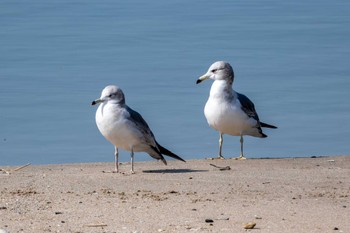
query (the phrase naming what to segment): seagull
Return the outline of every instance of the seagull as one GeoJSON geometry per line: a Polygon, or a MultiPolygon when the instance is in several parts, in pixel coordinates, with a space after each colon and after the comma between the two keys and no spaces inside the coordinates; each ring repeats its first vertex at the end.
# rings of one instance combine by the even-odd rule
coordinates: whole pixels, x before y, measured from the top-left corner
{"type": "Polygon", "coordinates": [[[145,152],[155,159],[160,160],[166,165],[168,165],[162,154],[166,155],[185,162],[182,158],[163,147],[157,142],[151,130],[146,122],[140,114],[126,105],[123,91],[118,86],[112,85],[104,87],[100,98],[93,101],[92,105],[100,104],[96,112],[96,116],[95,117],[97,126],[102,135],[115,146],[115,172],[119,172],[118,161],[118,148],[121,148],[127,151],[131,152],[131,173],[134,173],[134,152],[145,152]]]}
{"type": "Polygon", "coordinates": [[[243,152],[243,136],[246,135],[263,138],[268,136],[262,132],[262,127],[269,128],[278,128],[275,126],[261,122],[260,121],[252,101],[248,97],[233,90],[232,86],[234,79],[234,73],[231,66],[228,62],[218,61],[211,65],[206,73],[200,77],[196,82],[198,84],[205,80],[210,79],[214,80],[214,81],[211,87],[210,94],[205,106],[204,111],[205,116],[209,125],[209,126],[220,132],[219,145],[219,153],[218,158],[224,159],[222,152],[223,134],[227,134],[235,136],[240,136],[240,143],[241,147],[240,156],[236,159],[245,159],[243,152]]]}

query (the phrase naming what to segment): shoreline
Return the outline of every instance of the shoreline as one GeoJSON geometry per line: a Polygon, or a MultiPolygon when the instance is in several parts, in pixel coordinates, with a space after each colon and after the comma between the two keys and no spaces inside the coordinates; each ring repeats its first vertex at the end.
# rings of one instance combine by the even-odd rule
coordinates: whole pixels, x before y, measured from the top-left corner
{"type": "Polygon", "coordinates": [[[14,171],[18,166],[5,166],[0,168],[7,171],[11,170],[9,175],[0,170],[0,228],[10,233],[21,232],[179,232],[350,232],[350,178],[350,156],[323,156],[314,158],[257,158],[240,161],[232,159],[220,160],[190,160],[185,163],[168,159],[168,167],[157,161],[135,162],[135,174],[130,174],[131,164],[127,162],[120,165],[121,173],[109,173],[114,167],[113,162],[39,165],[29,165],[14,171]],[[256,223],[253,230],[243,228],[246,223],[256,223]]]}
{"type": "MultiPolygon", "coordinates": [[[[114,163],[111,161],[90,161],[86,162],[75,162],[53,163],[33,163],[29,162],[20,164],[10,165],[1,165],[0,163],[0,173],[4,168],[6,171],[6,168],[11,170],[14,169],[19,168],[23,166],[25,167],[28,166],[47,166],[64,165],[68,165],[91,164],[103,164],[114,163]]],[[[320,155],[314,156],[316,155],[308,156],[297,156],[275,157],[246,157],[247,160],[266,160],[273,159],[271,160],[277,159],[275,160],[284,159],[307,159],[324,158],[343,157],[350,156],[350,155],[346,155],[340,154],[338,155],[320,155]]],[[[214,161],[218,159],[215,157],[205,157],[201,158],[185,159],[186,162],[207,160],[209,161],[211,160],[214,161]]],[[[149,160],[144,160],[138,161],[136,158],[135,163],[140,163],[157,162],[157,160],[153,159],[150,156],[149,160]]],[[[171,163],[172,161],[176,161],[176,159],[171,158],[167,156],[165,156],[166,161],[171,163]]],[[[222,160],[235,160],[235,157],[224,157],[226,158],[222,160]]],[[[121,164],[130,164],[130,162],[128,161],[122,161],[118,163],[121,164]]]]}

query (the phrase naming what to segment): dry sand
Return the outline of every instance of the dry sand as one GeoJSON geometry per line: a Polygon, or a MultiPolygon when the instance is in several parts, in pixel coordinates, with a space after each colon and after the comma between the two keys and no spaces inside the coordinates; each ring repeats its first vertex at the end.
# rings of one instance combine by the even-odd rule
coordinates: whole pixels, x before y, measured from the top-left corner
{"type": "Polygon", "coordinates": [[[114,169],[111,163],[50,165],[38,166],[31,165],[14,172],[15,167],[1,167],[0,176],[0,228],[10,233],[21,232],[97,232],[244,232],[248,231],[253,232],[350,232],[350,156],[286,159],[249,159],[244,161],[228,160],[193,160],[186,163],[175,161],[169,161],[169,165],[165,166],[159,162],[135,162],[135,174],[130,174],[130,163],[123,163],[120,168],[124,173],[110,173],[102,172],[114,169]],[[243,229],[243,223],[256,222],[255,228],[251,230],[243,229]],[[230,170],[221,170],[209,165],[214,164],[221,167],[230,166],[230,170]],[[9,175],[4,171],[12,171],[9,175]]]}

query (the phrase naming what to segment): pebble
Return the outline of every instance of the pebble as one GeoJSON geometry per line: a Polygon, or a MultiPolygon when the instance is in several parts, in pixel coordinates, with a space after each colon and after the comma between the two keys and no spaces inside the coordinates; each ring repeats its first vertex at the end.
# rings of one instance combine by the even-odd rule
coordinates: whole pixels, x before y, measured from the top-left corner
{"type": "Polygon", "coordinates": [[[256,225],[256,223],[252,222],[244,224],[243,223],[243,228],[246,229],[253,229],[256,225]]]}
{"type": "Polygon", "coordinates": [[[211,219],[205,219],[205,222],[208,223],[212,223],[215,222],[211,219]]]}
{"type": "Polygon", "coordinates": [[[0,229],[0,233],[8,233],[6,230],[2,229],[0,229]]]}
{"type": "Polygon", "coordinates": [[[217,220],[229,220],[229,217],[222,216],[222,217],[217,218],[217,220]]]}

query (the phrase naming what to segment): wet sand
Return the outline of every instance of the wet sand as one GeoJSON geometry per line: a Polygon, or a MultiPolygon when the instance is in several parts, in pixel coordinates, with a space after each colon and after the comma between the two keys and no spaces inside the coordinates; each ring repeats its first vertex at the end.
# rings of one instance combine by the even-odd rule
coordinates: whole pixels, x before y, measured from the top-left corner
{"type": "Polygon", "coordinates": [[[350,156],[336,156],[332,157],[273,159],[251,159],[240,161],[230,159],[224,160],[192,160],[185,163],[178,161],[168,161],[168,166],[164,166],[161,162],[135,162],[135,174],[130,174],[130,163],[123,163],[120,167],[121,173],[109,173],[114,168],[113,163],[47,165],[31,165],[15,171],[16,167],[0,167],[0,228],[10,233],[21,232],[72,232],[76,233],[97,232],[248,232],[346,232],[350,232],[350,156]],[[244,229],[245,223],[256,223],[254,229],[244,229]]]}

